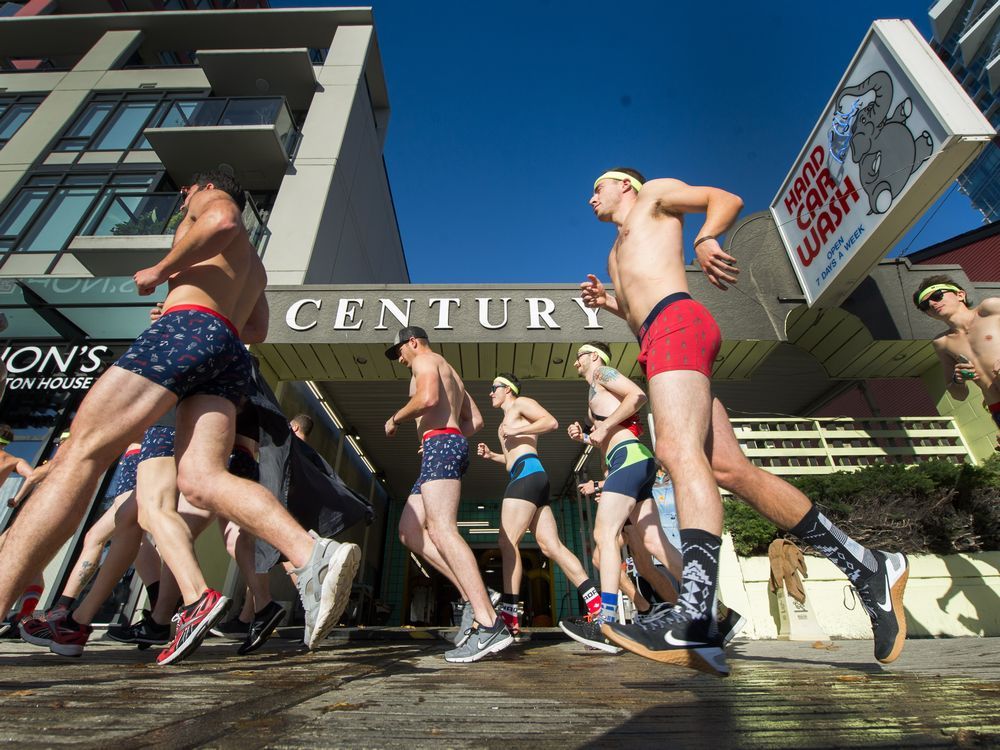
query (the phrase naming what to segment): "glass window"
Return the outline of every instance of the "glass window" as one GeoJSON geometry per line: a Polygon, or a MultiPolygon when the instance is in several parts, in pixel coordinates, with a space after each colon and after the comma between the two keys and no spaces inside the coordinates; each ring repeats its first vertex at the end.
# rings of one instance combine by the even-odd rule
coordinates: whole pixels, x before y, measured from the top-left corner
{"type": "Polygon", "coordinates": [[[80,221],[87,213],[100,191],[97,187],[64,187],[58,189],[30,231],[19,244],[18,250],[30,252],[52,252],[61,251],[74,234],[80,221]]]}
{"type": "Polygon", "coordinates": [[[37,103],[16,103],[7,108],[0,118],[0,144],[10,139],[30,116],[38,106],[37,103]]]}
{"type": "Polygon", "coordinates": [[[109,124],[102,135],[92,147],[97,150],[123,150],[128,149],[139,134],[150,115],[156,107],[156,102],[150,101],[139,101],[135,102],[123,102],[113,116],[109,124]]]}
{"type": "Polygon", "coordinates": [[[13,236],[18,235],[32,218],[45,200],[49,196],[51,191],[47,189],[27,188],[22,190],[4,212],[0,221],[0,236],[13,236]]]}
{"type": "Polygon", "coordinates": [[[198,100],[184,100],[175,102],[170,108],[159,127],[186,127],[209,126],[217,124],[226,100],[215,99],[215,100],[200,99],[198,100]]]}

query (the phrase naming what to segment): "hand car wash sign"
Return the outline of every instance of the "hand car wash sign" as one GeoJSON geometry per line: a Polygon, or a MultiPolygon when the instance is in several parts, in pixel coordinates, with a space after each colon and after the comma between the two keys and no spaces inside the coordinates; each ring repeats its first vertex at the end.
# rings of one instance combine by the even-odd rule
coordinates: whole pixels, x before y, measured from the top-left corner
{"type": "Polygon", "coordinates": [[[809,305],[827,307],[839,305],[995,134],[993,129],[909,21],[880,19],[873,24],[770,208],[809,305]]]}

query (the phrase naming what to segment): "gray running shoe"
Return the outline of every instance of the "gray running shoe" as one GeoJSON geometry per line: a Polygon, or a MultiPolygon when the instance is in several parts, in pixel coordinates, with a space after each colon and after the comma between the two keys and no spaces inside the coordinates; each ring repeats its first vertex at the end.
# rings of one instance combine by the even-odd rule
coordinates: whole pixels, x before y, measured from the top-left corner
{"type": "MultiPolygon", "coordinates": [[[[462,615],[458,629],[452,638],[452,642],[458,647],[462,646],[468,637],[474,621],[474,610],[469,601],[467,601],[462,603],[462,615]]],[[[501,598],[501,593],[489,588],[487,589],[491,604],[495,609],[501,598]]]]}
{"type": "Polygon", "coordinates": [[[501,651],[511,645],[514,640],[502,619],[498,617],[491,629],[484,626],[476,628],[470,628],[468,636],[460,646],[445,653],[445,660],[451,663],[469,663],[477,661],[489,654],[501,651]]]}
{"type": "Polygon", "coordinates": [[[361,553],[358,545],[350,543],[339,543],[333,540],[319,537],[313,530],[309,534],[317,540],[309,561],[301,568],[294,571],[298,576],[298,590],[305,612],[305,643],[309,649],[314,649],[336,624],[346,608],[349,600],[352,583],[360,563],[361,553]]]}

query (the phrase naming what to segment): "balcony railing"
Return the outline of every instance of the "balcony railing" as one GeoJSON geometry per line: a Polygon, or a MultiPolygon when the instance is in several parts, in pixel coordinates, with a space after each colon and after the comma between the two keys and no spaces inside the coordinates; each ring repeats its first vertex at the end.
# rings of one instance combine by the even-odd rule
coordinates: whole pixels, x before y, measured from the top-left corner
{"type": "Polygon", "coordinates": [[[895,463],[911,464],[934,459],[944,459],[958,462],[975,461],[953,417],[904,417],[859,420],[843,418],[757,420],[753,419],[732,419],[734,431],[744,452],[753,463],[775,474],[789,476],[855,470],[872,464],[895,463]]]}
{"type": "Polygon", "coordinates": [[[159,128],[211,127],[273,125],[286,152],[290,154],[295,133],[294,121],[283,97],[226,97],[220,98],[186,99],[173,102],[166,114],[154,127],[159,128]]]}
{"type": "MultiPolygon", "coordinates": [[[[84,224],[80,236],[105,237],[115,237],[165,235],[172,234],[183,217],[182,211],[183,197],[175,192],[115,192],[109,194],[90,218],[84,224]]],[[[261,252],[267,235],[265,222],[259,210],[248,195],[242,217],[251,242],[261,252]]]]}

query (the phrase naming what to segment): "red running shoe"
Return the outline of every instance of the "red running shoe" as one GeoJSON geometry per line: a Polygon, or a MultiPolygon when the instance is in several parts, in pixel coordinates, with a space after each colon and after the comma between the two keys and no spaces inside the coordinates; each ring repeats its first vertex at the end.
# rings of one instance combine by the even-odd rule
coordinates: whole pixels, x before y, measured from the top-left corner
{"type": "Polygon", "coordinates": [[[67,611],[54,612],[52,617],[47,616],[27,618],[19,624],[22,639],[34,645],[47,646],[52,652],[63,656],[80,657],[92,631],[92,626],[69,623],[67,611]]]}
{"type": "Polygon", "coordinates": [[[211,628],[224,616],[231,602],[219,592],[211,589],[207,589],[194,604],[181,608],[172,619],[176,626],[173,641],[157,655],[157,662],[162,665],[178,662],[191,654],[200,644],[211,628]]]}

